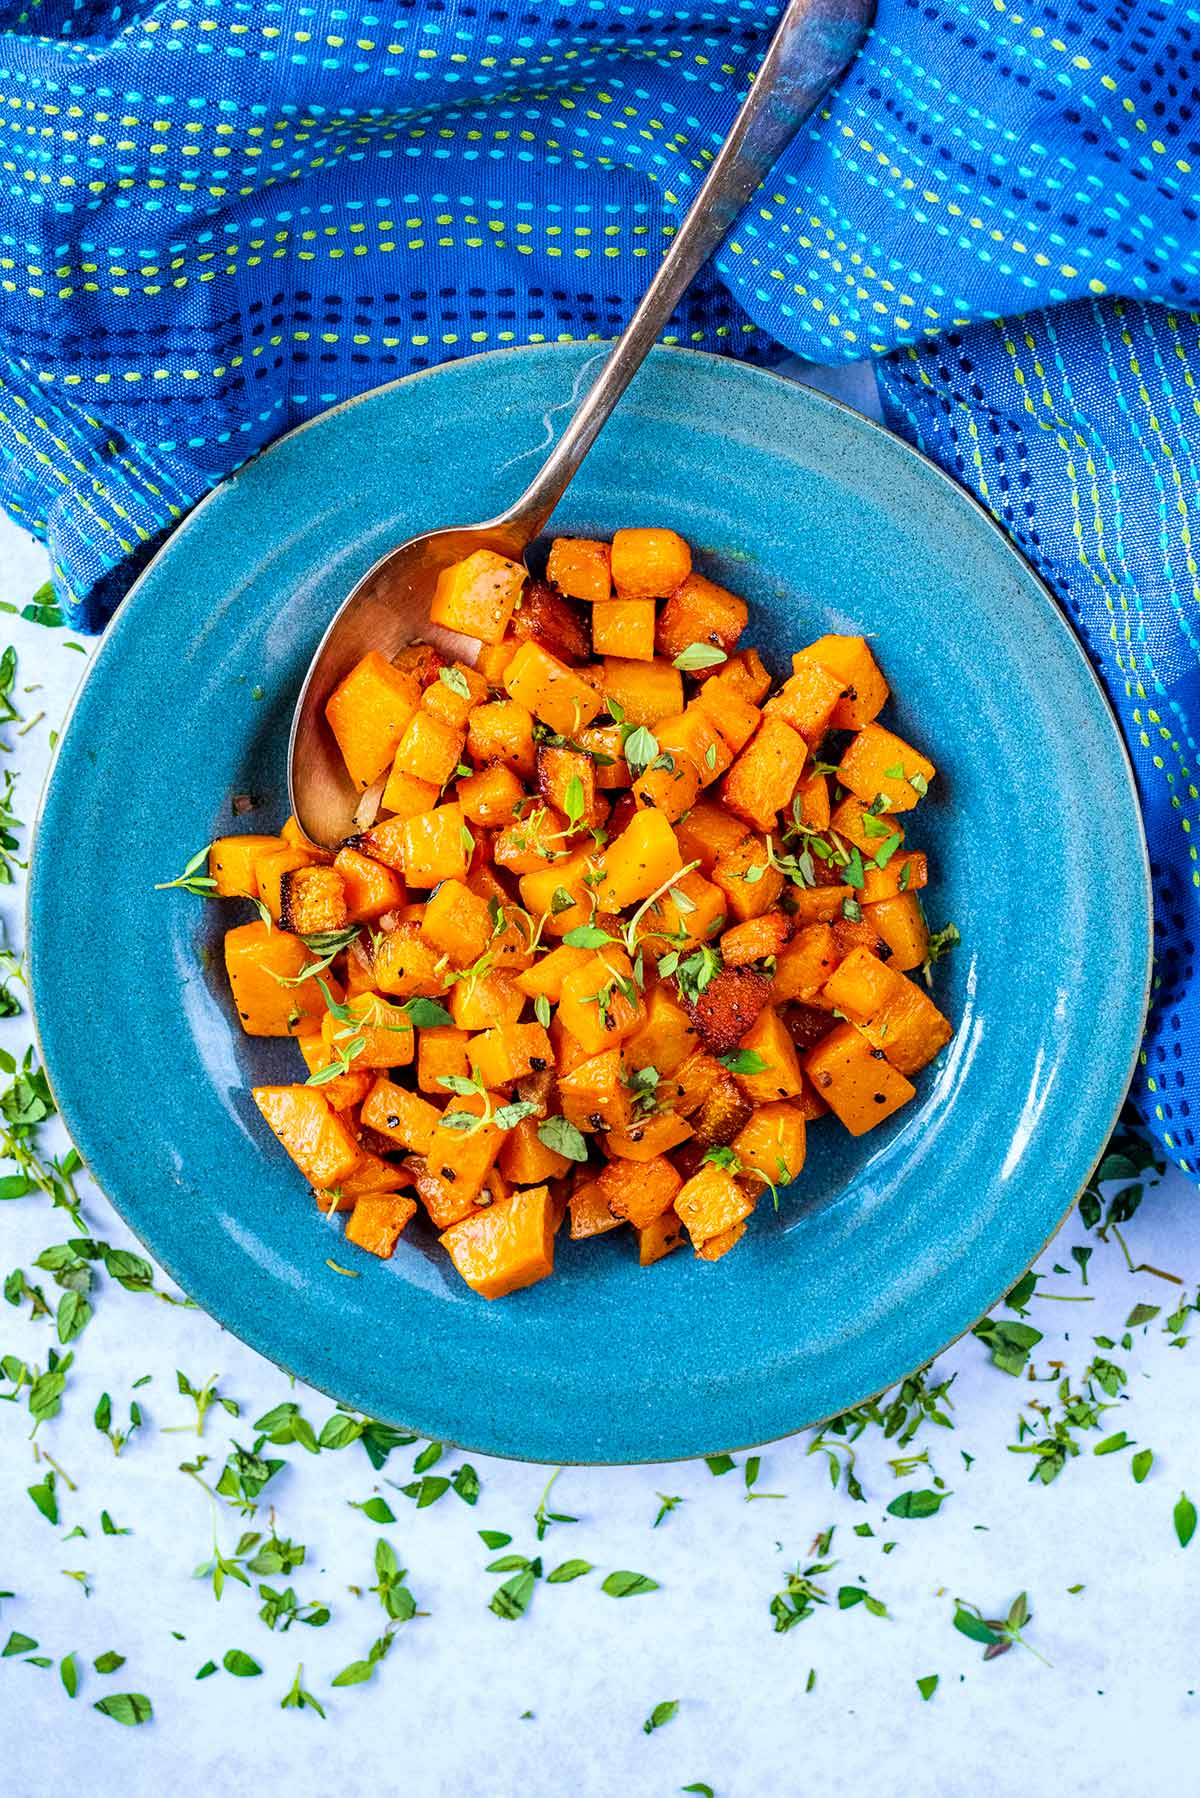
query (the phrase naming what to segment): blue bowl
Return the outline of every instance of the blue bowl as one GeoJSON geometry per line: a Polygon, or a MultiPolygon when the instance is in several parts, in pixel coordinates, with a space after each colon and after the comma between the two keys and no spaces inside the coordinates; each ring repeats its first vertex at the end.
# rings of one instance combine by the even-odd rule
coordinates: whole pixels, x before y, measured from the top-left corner
{"type": "Polygon", "coordinates": [[[429,1230],[415,1223],[386,1264],[344,1245],[257,1116],[250,1085],[301,1077],[296,1046],[242,1036],[226,993],[219,939],[238,911],[155,888],[211,838],[236,828],[274,829],[286,815],[284,754],[293,702],[311,652],[339,600],[383,550],[420,529],[489,515],[525,482],[596,350],[558,346],[478,356],[379,390],[284,438],[195,509],[145,573],[109,631],[81,690],[43,802],[30,885],[29,961],[44,1058],[64,1118],[93,1174],[155,1258],[219,1321],[283,1367],[360,1410],[481,1451],[545,1461],[631,1461],[691,1456],[778,1437],[859,1401],[920,1366],[992,1306],[1050,1238],[1101,1153],[1132,1072],[1148,988],[1150,910],[1146,861],[1129,765],[1097,682],[1055,604],[997,529],[953,484],[893,437],[817,394],[733,362],[677,350],[654,353],[564,501],[557,526],[591,536],[643,521],[670,523],[694,544],[701,567],[751,602],[749,637],[779,671],[791,651],[824,631],[869,632],[895,691],[889,721],[933,758],[940,772],[909,833],[935,870],[925,901],[934,926],[954,919],[964,943],[937,971],[936,991],[958,1034],[893,1125],[855,1142],[830,1118],[813,1127],[802,1180],[757,1211],[739,1248],[714,1266],[682,1252],[643,1272],[627,1232],[559,1246],[555,1277],[495,1305],[459,1281],[429,1230]],[[259,809],[235,821],[230,798],[248,792],[259,809]]]}

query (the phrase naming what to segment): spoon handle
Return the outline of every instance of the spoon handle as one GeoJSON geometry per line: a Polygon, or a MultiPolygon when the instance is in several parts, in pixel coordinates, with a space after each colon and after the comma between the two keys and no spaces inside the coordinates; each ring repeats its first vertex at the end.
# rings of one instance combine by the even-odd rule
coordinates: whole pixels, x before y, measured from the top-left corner
{"type": "Polygon", "coordinates": [[[596,379],[534,480],[499,522],[516,529],[522,541],[529,541],[543,526],[694,276],[720,245],[741,210],[798,130],[860,47],[874,15],[874,0],[790,0],[745,101],[646,291],[596,379]]]}

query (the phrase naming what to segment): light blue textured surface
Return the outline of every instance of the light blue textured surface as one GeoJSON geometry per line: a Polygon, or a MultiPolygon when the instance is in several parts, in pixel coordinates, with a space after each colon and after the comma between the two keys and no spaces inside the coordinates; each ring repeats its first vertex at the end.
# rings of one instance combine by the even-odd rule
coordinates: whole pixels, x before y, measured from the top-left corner
{"type": "Polygon", "coordinates": [[[388,1265],[343,1249],[260,1124],[247,1091],[253,1081],[295,1074],[296,1049],[242,1038],[233,1025],[218,949],[227,914],[151,888],[231,822],[230,795],[253,792],[265,826],[283,815],[283,746],[298,678],[335,602],[385,546],[421,527],[484,515],[520,487],[546,435],[546,409],[566,405],[588,351],[566,346],[473,360],[383,391],[283,442],[195,515],[151,569],[99,653],[60,753],[40,828],[31,895],[31,966],[46,1059],[67,1123],[96,1176],[165,1266],[222,1322],[299,1374],[363,1409],[481,1449],[548,1460],[669,1458],[776,1436],[854,1401],[921,1363],[992,1304],[1055,1228],[1104,1143],[1139,1040],[1148,953],[1148,897],[1135,800],[1115,729],[1083,656],[1057,611],[1002,537],[942,478],[881,431],[782,380],[715,359],[656,352],[562,508],[563,527],[602,532],[633,522],[668,521],[694,542],[701,565],[751,601],[750,636],[779,668],[790,650],[827,628],[870,631],[897,695],[891,721],[930,753],[941,772],[910,836],[933,855],[932,916],[957,920],[966,939],[938,985],[960,1033],[893,1131],[851,1144],[831,1121],[813,1128],[809,1167],[776,1216],[764,1205],[736,1253],[712,1267],[683,1254],[643,1273],[623,1237],[561,1246],[555,1279],[491,1307],[460,1284],[430,1239],[414,1229],[388,1265]],[[113,834],[134,795],[142,827],[113,834]],[[331,1253],[361,1275],[348,1281],[325,1266],[331,1253]]]}

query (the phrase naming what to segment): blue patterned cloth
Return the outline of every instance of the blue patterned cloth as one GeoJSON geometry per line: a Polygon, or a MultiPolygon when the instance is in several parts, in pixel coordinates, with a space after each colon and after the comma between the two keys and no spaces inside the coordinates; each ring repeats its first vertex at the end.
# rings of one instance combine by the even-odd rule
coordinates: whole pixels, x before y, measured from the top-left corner
{"type": "MultiPolygon", "coordinates": [[[[58,584],[82,629],[99,629],[149,551],[206,489],[281,431],[378,382],[481,349],[619,330],[733,114],[780,9],[754,0],[530,0],[509,6],[478,0],[146,0],[12,0],[0,9],[0,449],[4,506],[50,544],[58,584]]],[[[1072,617],[1118,709],[1137,771],[1153,862],[1158,932],[1155,997],[1136,1096],[1165,1150],[1194,1173],[1200,1166],[1189,1095],[1200,1093],[1200,797],[1200,614],[1194,516],[1200,506],[1200,244],[1200,15],[1170,1],[880,0],[876,31],[838,90],[791,148],[671,325],[670,340],[763,360],[786,347],[819,361],[877,357],[889,422],[972,490],[1020,544],[1072,617]]]]}

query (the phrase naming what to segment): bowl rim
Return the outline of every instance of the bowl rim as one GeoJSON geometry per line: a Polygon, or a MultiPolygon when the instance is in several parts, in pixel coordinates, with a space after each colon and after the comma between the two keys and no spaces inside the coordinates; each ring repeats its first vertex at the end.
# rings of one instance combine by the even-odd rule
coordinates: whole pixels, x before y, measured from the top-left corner
{"type": "MultiPolygon", "coordinates": [[[[1142,989],[1138,1007],[1141,1025],[1087,1176],[1030,1260],[1007,1278],[1001,1289],[972,1320],[923,1360],[832,1413],[795,1422],[783,1434],[715,1446],[684,1455],[559,1459],[564,1466],[670,1465],[702,1459],[707,1454],[757,1449],[821,1426],[846,1410],[871,1402],[926,1367],[970,1333],[1041,1256],[1062,1229],[1101,1162],[1129,1092],[1140,1056],[1153,979],[1154,923],[1151,871],[1144,822],[1131,758],[1116,710],[1060,602],[1027,557],[980,500],[912,444],[843,400],[793,377],[723,353],[658,343],[647,353],[646,362],[683,356],[790,390],[800,389],[813,403],[840,415],[852,428],[880,438],[971,510],[1020,566],[1061,622],[1111,727],[1135,821],[1145,925],[1142,989]]],[[[590,339],[565,342],[513,345],[445,361],[377,385],[331,406],[284,432],[232,469],[188,510],[138,573],[100,637],[67,707],[42,785],[30,830],[23,916],[25,954],[28,959],[33,930],[33,895],[41,826],[53,780],[78,705],[101,662],[110,659],[137,594],[200,514],[250,469],[315,427],[398,388],[414,386],[463,363],[490,362],[536,353],[576,355],[590,339]]],[[[218,1307],[200,1306],[219,1326],[273,1366],[338,1404],[339,1395],[276,1357],[218,1307]]],[[[88,1128],[61,1105],[44,1047],[36,987],[30,965],[29,1012],[34,1046],[61,1120],[73,1145],[88,1128]]],[[[169,1262],[128,1218],[118,1202],[93,1174],[88,1158],[81,1148],[86,1172],[134,1237],[180,1290],[191,1296],[169,1262]]],[[[439,1440],[459,1451],[541,1466],[521,1454],[441,1436],[439,1440]]],[[[606,356],[614,339],[595,340],[595,357],[583,359],[581,369],[606,356]]],[[[388,1418],[395,1425],[424,1435],[418,1426],[388,1418]]]]}

